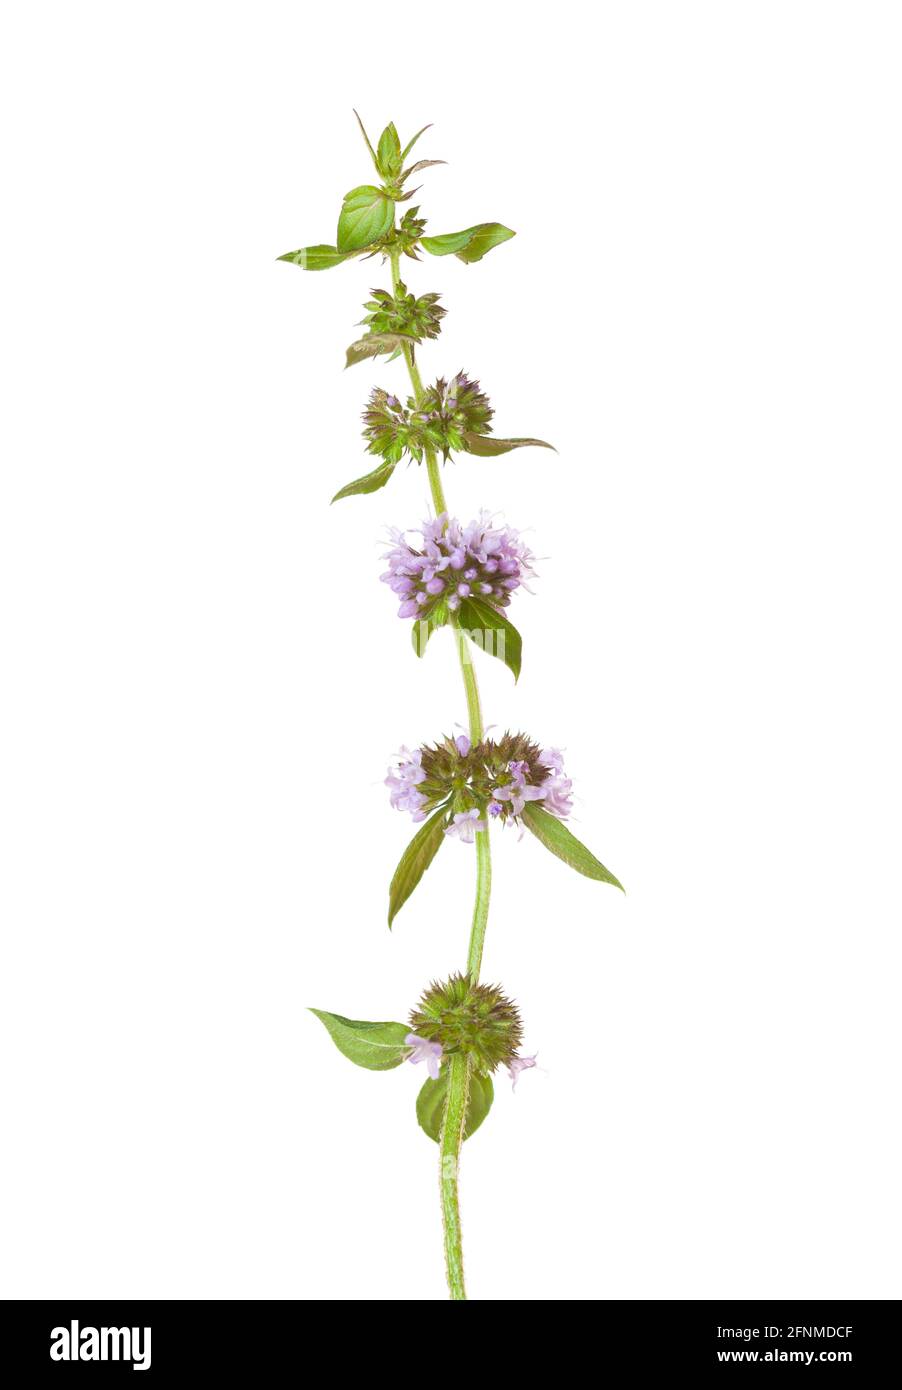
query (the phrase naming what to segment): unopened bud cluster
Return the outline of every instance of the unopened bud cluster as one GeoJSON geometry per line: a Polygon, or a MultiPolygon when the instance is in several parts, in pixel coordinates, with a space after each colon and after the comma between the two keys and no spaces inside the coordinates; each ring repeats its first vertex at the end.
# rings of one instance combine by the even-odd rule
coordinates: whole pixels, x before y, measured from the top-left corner
{"type": "Polygon", "coordinates": [[[371,291],[373,298],[364,305],[368,313],[363,321],[370,333],[400,333],[419,340],[437,338],[440,331],[441,320],[447,311],[439,305],[440,294],[428,293],[418,298],[408,292],[404,284],[399,282],[396,295],[378,288],[371,291]]]}
{"type": "Polygon", "coordinates": [[[467,975],[456,974],[446,981],[432,983],[410,1015],[410,1026],[417,1039],[440,1045],[444,1056],[464,1053],[479,1073],[490,1074],[500,1065],[511,1066],[522,1040],[522,1021],[516,1005],[496,986],[471,982],[467,975]]]}
{"type": "Polygon", "coordinates": [[[380,388],[374,388],[363,414],[364,432],[368,451],[396,464],[406,452],[419,464],[426,448],[431,448],[447,457],[451,450],[467,450],[467,434],[482,435],[491,430],[490,421],[494,413],[478,382],[460,372],[448,382],[441,378],[425,390],[420,406],[414,397],[408,397],[406,406],[396,397],[380,388]]]}

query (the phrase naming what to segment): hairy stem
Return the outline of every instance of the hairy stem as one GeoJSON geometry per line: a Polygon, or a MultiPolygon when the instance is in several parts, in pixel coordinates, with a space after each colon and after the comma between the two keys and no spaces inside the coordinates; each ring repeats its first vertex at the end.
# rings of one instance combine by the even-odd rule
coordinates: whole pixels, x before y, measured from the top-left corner
{"type": "Polygon", "coordinates": [[[470,1065],[466,1055],[458,1053],[450,1056],[447,1062],[449,1073],[448,1097],[439,1138],[440,1156],[440,1176],[446,1269],[451,1300],[466,1300],[458,1193],[459,1156],[464,1137],[470,1078],[470,1065]]]}
{"type": "MultiPolygon", "coordinates": [[[[440,1140],[441,1183],[446,1269],[452,1299],[466,1299],[463,1277],[461,1231],[457,1186],[459,1154],[462,1143],[469,1087],[469,1064],[463,1056],[451,1055],[448,1060],[449,1088],[440,1140]]],[[[466,971],[474,982],[479,978],[489,909],[491,885],[491,859],[489,831],[476,832],[477,881],[466,971]]],[[[474,745],[483,739],[484,730],[478,686],[469,641],[457,622],[452,622],[466,697],[470,740],[474,745]]],[[[426,448],[425,458],[432,501],[437,515],[448,512],[437,456],[433,449],[426,448]]],[[[422,404],[424,389],[412,346],[404,344],[403,351],[417,407],[422,404]]],[[[398,296],[400,283],[399,253],[395,251],[390,254],[393,294],[398,296]]]]}

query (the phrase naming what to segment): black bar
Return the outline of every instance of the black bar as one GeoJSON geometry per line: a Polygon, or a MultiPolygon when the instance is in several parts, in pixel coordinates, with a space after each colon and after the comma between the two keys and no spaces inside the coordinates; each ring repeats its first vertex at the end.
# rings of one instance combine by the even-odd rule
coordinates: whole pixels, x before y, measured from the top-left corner
{"type": "MultiPolygon", "coordinates": [[[[44,1383],[45,1376],[58,1385],[75,1377],[147,1374],[163,1381],[172,1376],[252,1377],[253,1383],[267,1384],[266,1376],[306,1378],[322,1360],[333,1360],[333,1372],[344,1380],[357,1365],[373,1374],[394,1374],[401,1380],[423,1373],[421,1342],[434,1347],[471,1315],[464,1310],[385,1309],[380,1328],[370,1328],[370,1315],[356,1307],[339,1315],[344,1331],[313,1302],[277,1301],[9,1301],[0,1306],[4,1380],[14,1386],[44,1383]],[[12,1368],[18,1369],[19,1378],[8,1379],[12,1368]]],[[[673,1375],[753,1373],[769,1384],[769,1372],[787,1366],[819,1375],[867,1372],[898,1377],[900,1300],[879,1301],[631,1301],[593,1302],[585,1322],[575,1313],[564,1360],[569,1363],[577,1338],[580,1352],[591,1355],[594,1376],[619,1368],[638,1374],[662,1372],[673,1375]]],[[[560,1304],[552,1319],[504,1314],[494,1322],[500,1357],[532,1355],[538,1345],[546,1352],[560,1334],[560,1304]]]]}

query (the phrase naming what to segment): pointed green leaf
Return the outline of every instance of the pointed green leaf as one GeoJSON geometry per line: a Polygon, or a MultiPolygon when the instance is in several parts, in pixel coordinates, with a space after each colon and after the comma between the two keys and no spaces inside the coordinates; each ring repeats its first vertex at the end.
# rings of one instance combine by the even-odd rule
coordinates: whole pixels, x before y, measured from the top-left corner
{"type": "Polygon", "coordinates": [[[345,196],[338,223],[337,246],[339,252],[351,253],[367,248],[386,234],[391,226],[394,214],[394,204],[380,188],[364,184],[352,190],[345,196]]]}
{"type": "Polygon", "coordinates": [[[400,140],[394,125],[391,121],[382,133],[378,144],[377,161],[377,166],[383,178],[387,180],[391,180],[396,177],[401,168],[401,151],[400,140]]]}
{"type": "Polygon", "coordinates": [[[407,157],[411,150],[425,131],[431,128],[432,123],[429,123],[418,131],[407,144],[402,152],[401,157],[402,164],[407,157]]]}
{"type": "Polygon", "coordinates": [[[374,164],[378,173],[378,160],[365,128],[359,115],[355,108],[354,113],[360,129],[374,164]]]}
{"type": "Polygon", "coordinates": [[[458,253],[458,258],[467,263],[473,263],[482,259],[485,254],[496,246],[512,238],[516,233],[498,223],[489,223],[480,225],[473,229],[475,234],[467,246],[458,253]]]}
{"type": "Polygon", "coordinates": [[[311,1012],[315,1014],[325,1026],[338,1049],[355,1064],[377,1072],[392,1069],[405,1060],[411,1049],[403,1041],[410,1030],[408,1025],[396,1022],[368,1022],[351,1020],[336,1014],[312,1008],[311,1012]]]}
{"type": "Polygon", "coordinates": [[[448,623],[449,614],[445,601],[441,600],[430,612],[426,618],[413,620],[412,629],[412,643],[417,656],[424,657],[429,639],[434,631],[448,623]]]}
{"type": "MultiPolygon", "coordinates": [[[[438,1080],[427,1079],[417,1097],[416,1108],[418,1122],[428,1136],[435,1141],[439,1141],[448,1087],[448,1068],[443,1066],[438,1080]]],[[[464,1139],[469,1138],[480,1126],[489,1112],[495,1095],[491,1078],[471,1071],[464,1139]]]]}
{"type": "Polygon", "coordinates": [[[422,238],[421,243],[424,249],[433,255],[438,256],[453,254],[466,247],[472,238],[475,229],[469,229],[462,232],[445,234],[422,238]]]}
{"type": "Polygon", "coordinates": [[[512,672],[516,681],[519,677],[522,659],[522,640],[518,631],[503,614],[483,599],[474,596],[462,601],[458,613],[459,624],[473,643],[488,654],[502,660],[512,672]]]}
{"type": "Polygon", "coordinates": [[[513,237],[516,233],[499,223],[485,223],[476,225],[461,232],[421,238],[421,246],[429,253],[437,256],[453,254],[466,263],[476,262],[495,246],[513,237]]]}
{"type": "Polygon", "coordinates": [[[392,475],[396,464],[391,462],[380,466],[370,473],[346,485],[336,493],[331,502],[353,495],[368,494],[380,489],[386,485],[392,475]]]}
{"type": "Polygon", "coordinates": [[[278,260],[296,264],[307,270],[313,271],[331,268],[347,260],[354,252],[347,251],[341,252],[335,247],[328,245],[323,244],[300,249],[296,251],[279,256],[278,260]]]}
{"type": "Polygon", "coordinates": [[[443,806],[430,817],[419,829],[404,851],[391,882],[389,892],[390,897],[388,923],[390,927],[399,910],[411,895],[440,848],[445,838],[444,831],[448,816],[447,807],[443,806]]]}
{"type": "Polygon", "coordinates": [[[402,183],[413,174],[424,170],[428,168],[446,164],[446,161],[433,159],[419,161],[406,169],[401,173],[399,181],[402,183]]]}
{"type": "Polygon", "coordinates": [[[521,816],[527,827],[545,847],[558,857],[582,874],[595,880],[608,883],[625,891],[620,883],[570,831],[561,820],[544,809],[536,802],[526,803],[521,816]]]}
{"type": "Polygon", "coordinates": [[[404,345],[415,346],[418,340],[410,334],[385,332],[369,334],[351,344],[346,352],[346,367],[382,353],[391,353],[400,351],[404,345]]]}
{"type": "Polygon", "coordinates": [[[510,438],[503,439],[492,436],[481,435],[467,430],[463,435],[467,451],[477,456],[484,457],[492,457],[499,456],[518,448],[533,446],[551,449],[556,452],[553,446],[546,442],[535,438],[524,437],[510,438]]]}

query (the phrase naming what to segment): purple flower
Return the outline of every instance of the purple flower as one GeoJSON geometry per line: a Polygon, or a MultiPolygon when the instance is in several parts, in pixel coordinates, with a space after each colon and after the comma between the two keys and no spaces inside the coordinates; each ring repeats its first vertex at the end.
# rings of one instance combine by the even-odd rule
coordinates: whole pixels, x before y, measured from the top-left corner
{"type": "Polygon", "coordinates": [[[571,795],[572,781],[564,775],[562,753],[557,749],[548,749],[541,752],[540,759],[541,764],[550,769],[550,775],[541,786],[545,794],[544,808],[561,819],[566,818],[572,810],[573,805],[571,795]]]}
{"type": "Polygon", "coordinates": [[[547,782],[541,786],[530,785],[526,781],[529,769],[525,762],[512,761],[508,769],[512,775],[512,781],[508,784],[494,789],[493,796],[496,802],[510,801],[513,816],[519,817],[522,813],[526,803],[545,799],[547,782]]]}
{"type": "Polygon", "coordinates": [[[512,1088],[515,1089],[518,1078],[521,1072],[535,1067],[537,1054],[528,1057],[514,1056],[508,1065],[508,1069],[512,1083],[512,1088]]]}
{"type": "Polygon", "coordinates": [[[443,1050],[441,1043],[431,1041],[421,1038],[415,1033],[408,1033],[405,1038],[405,1043],[413,1049],[407,1060],[415,1065],[425,1061],[428,1073],[433,1080],[438,1080],[443,1050]]]}
{"type": "Polygon", "coordinates": [[[463,843],[475,843],[475,835],[477,831],[483,831],[487,829],[486,823],[480,819],[480,813],[477,808],[473,808],[468,811],[455,814],[452,821],[446,828],[444,834],[450,836],[457,836],[463,843]]]}
{"type": "Polygon", "coordinates": [[[424,617],[443,600],[453,613],[467,596],[479,597],[497,610],[508,606],[512,592],[534,576],[533,555],[512,527],[492,527],[490,513],[481,512],[479,518],[465,526],[445,513],[408,534],[393,527],[389,534],[394,546],[384,555],[390,568],[380,577],[400,599],[398,614],[405,618],[424,617]],[[416,546],[406,539],[408,535],[421,537],[416,546]]]}
{"type": "Polygon", "coordinates": [[[422,767],[422,750],[418,749],[412,752],[403,746],[397,756],[397,765],[389,769],[389,773],[385,779],[385,785],[389,787],[391,805],[396,809],[410,812],[414,821],[421,821],[425,819],[425,812],[421,809],[428,799],[416,787],[426,779],[426,773],[422,767]]]}

